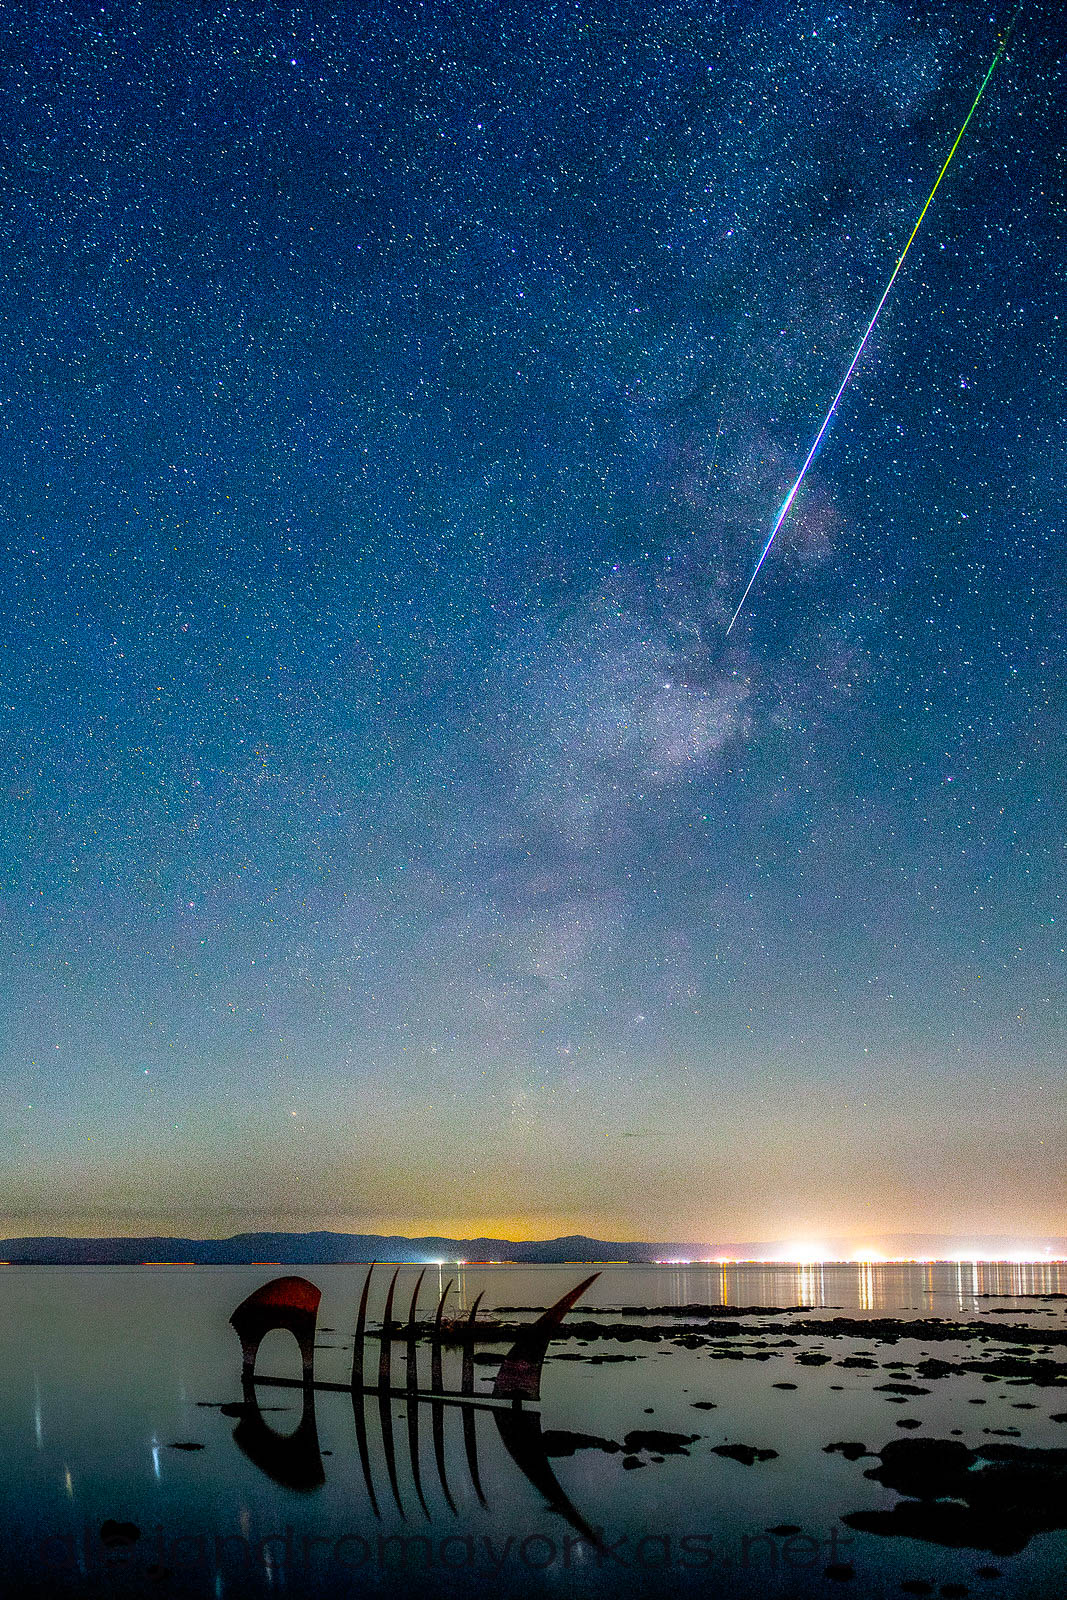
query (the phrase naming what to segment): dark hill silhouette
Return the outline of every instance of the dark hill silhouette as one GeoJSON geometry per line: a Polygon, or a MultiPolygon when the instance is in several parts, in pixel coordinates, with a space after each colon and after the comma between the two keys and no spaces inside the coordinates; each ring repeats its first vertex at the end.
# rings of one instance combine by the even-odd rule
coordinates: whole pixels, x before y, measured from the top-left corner
{"type": "MultiPolygon", "coordinates": [[[[438,1236],[416,1238],[321,1231],[299,1232],[247,1232],[221,1239],[196,1239],[165,1236],[96,1238],[26,1237],[0,1241],[0,1260],[15,1264],[70,1265],[138,1265],[146,1262],[209,1265],[271,1264],[314,1265],[372,1262],[483,1261],[507,1261],[523,1264],[559,1264],[597,1262],[647,1263],[659,1260],[725,1258],[733,1260],[769,1260],[788,1256],[788,1242],[701,1243],[610,1241],[579,1235],[546,1240],[516,1241],[494,1238],[457,1239],[438,1236]]],[[[1007,1258],[1019,1251],[1018,1241],[986,1237],[966,1241],[939,1235],[899,1235],[880,1240],[881,1253],[900,1258],[949,1257],[970,1251],[984,1259],[1007,1258]]],[[[1035,1258],[1067,1259],[1067,1239],[1047,1237],[1028,1242],[1035,1258]]],[[[854,1251],[847,1242],[826,1239],[827,1259],[847,1260],[854,1251]]]]}
{"type": "Polygon", "coordinates": [[[198,1239],[167,1237],[105,1238],[38,1237],[0,1240],[0,1258],[14,1264],[117,1265],[146,1263],[244,1264],[260,1262],[286,1264],[366,1263],[371,1261],[424,1262],[428,1260],[511,1261],[527,1264],[551,1264],[600,1260],[649,1262],[665,1255],[696,1254],[707,1246],[609,1242],[581,1236],[530,1242],[485,1238],[460,1240],[442,1237],[414,1238],[319,1231],[303,1233],[275,1232],[245,1233],[222,1239],[198,1239]]]}

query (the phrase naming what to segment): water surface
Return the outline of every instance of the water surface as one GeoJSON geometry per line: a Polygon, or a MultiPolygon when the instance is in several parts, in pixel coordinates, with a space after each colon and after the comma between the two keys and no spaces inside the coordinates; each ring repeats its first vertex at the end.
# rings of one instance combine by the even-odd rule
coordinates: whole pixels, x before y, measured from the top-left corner
{"type": "MultiPolygon", "coordinates": [[[[970,1593],[1037,1596],[1061,1593],[1067,1538],[1062,1525],[1026,1536],[1017,1550],[961,1546],[856,1529],[847,1516],[892,1511],[903,1502],[895,1489],[865,1476],[881,1459],[825,1451],[828,1443],[862,1444],[873,1453],[902,1438],[955,1439],[975,1452],[1002,1444],[1067,1453],[1067,1385],[1065,1289],[1062,1267],[953,1265],[605,1267],[567,1320],[665,1331],[661,1338],[560,1339],[550,1347],[532,1451],[489,1411],[367,1396],[355,1410],[350,1393],[257,1386],[261,1414],[249,1421],[219,1409],[242,1401],[239,1345],[227,1317],[248,1292],[289,1268],[7,1268],[3,1272],[2,1573],[20,1592],[189,1595],[481,1593],[906,1594],[900,1584],[964,1585],[970,1593]],[[653,1307],[782,1308],[762,1316],[720,1314],[721,1337],[704,1311],[672,1319],[653,1307]],[[771,1452],[748,1463],[716,1452],[724,1444],[771,1452]],[[913,1368],[932,1359],[952,1369],[939,1378],[917,1377],[913,1368]],[[974,1361],[1009,1373],[957,1370],[974,1361]]],[[[451,1277],[450,1309],[461,1315],[480,1292],[487,1321],[502,1307],[545,1307],[594,1268],[433,1267],[425,1278],[419,1309],[427,1317],[451,1277]]],[[[366,1267],[307,1267],[304,1274],[322,1289],[315,1376],[344,1385],[351,1374],[353,1322],[366,1267]]],[[[293,1337],[278,1330],[265,1338],[256,1370],[293,1379],[300,1370],[293,1337]]],[[[401,1269],[396,1310],[404,1318],[419,1268],[401,1269]]],[[[389,1274],[378,1268],[369,1310],[379,1321],[389,1274]]],[[[477,1390],[490,1390],[496,1366],[478,1360],[477,1390]]],[[[448,1352],[446,1384],[459,1387],[458,1353],[448,1352]]],[[[419,1349],[419,1384],[428,1384],[428,1350],[419,1349]]],[[[402,1352],[394,1352],[393,1382],[404,1383],[402,1352]]],[[[479,1355],[499,1357],[506,1346],[486,1342],[479,1355]]]]}

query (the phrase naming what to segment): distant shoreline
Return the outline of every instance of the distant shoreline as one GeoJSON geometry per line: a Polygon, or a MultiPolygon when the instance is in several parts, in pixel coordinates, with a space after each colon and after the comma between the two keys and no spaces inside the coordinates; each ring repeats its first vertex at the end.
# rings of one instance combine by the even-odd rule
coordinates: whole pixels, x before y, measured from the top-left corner
{"type": "Polygon", "coordinates": [[[791,1256],[789,1242],[748,1242],[724,1245],[608,1241],[582,1236],[530,1241],[369,1235],[316,1231],[242,1233],[227,1238],[30,1236],[0,1240],[0,1265],[85,1266],[257,1266],[265,1268],[382,1263],[479,1267],[494,1265],[618,1265],[810,1267],[831,1264],[865,1266],[915,1263],[1029,1265],[1053,1266],[1067,1264],[1067,1238],[1047,1238],[1029,1246],[992,1238],[962,1242],[939,1236],[895,1236],[880,1250],[858,1250],[838,1240],[828,1241],[824,1255],[791,1256]]]}

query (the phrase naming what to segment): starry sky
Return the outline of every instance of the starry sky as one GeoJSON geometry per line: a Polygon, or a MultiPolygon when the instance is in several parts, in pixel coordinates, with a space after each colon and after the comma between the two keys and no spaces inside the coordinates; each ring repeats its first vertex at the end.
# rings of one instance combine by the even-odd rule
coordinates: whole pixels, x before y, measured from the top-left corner
{"type": "Polygon", "coordinates": [[[7,1232],[228,1232],[259,1226],[716,1240],[928,1229],[1063,1234],[1067,791],[1063,493],[1067,448],[1063,15],[1028,6],[927,219],[802,493],[729,640],[725,624],[984,71],[1005,18],[976,0],[539,0],[151,5],[37,0],[0,18],[0,1016],[0,1220],[7,1232]]]}

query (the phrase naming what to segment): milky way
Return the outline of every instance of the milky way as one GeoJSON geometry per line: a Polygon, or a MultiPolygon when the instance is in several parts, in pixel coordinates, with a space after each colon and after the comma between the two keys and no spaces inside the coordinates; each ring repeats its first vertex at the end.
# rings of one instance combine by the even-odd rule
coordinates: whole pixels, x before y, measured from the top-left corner
{"type": "Polygon", "coordinates": [[[757,620],[724,636],[754,539],[791,481],[959,121],[961,90],[990,51],[989,12],[969,4],[582,4],[110,7],[46,0],[7,16],[0,118],[8,165],[0,196],[0,1072],[5,1146],[0,1202],[9,1230],[214,1230],[276,1222],[432,1232],[755,1238],[843,1236],[851,1228],[1055,1231],[1047,1196],[1062,1191],[1064,720],[1064,468],[1062,36],[1024,16],[878,323],[876,348],[780,532],[757,620]]]}

